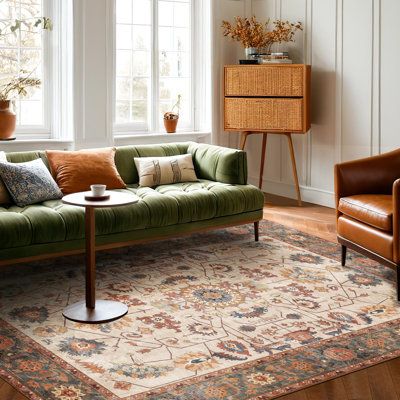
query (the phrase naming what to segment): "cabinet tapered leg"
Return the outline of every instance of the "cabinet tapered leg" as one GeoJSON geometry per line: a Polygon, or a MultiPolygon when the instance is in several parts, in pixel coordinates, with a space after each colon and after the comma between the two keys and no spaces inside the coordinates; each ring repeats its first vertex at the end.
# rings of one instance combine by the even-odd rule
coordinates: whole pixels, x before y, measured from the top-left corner
{"type": "Polygon", "coordinates": [[[262,187],[263,176],[265,163],[266,147],[267,143],[267,139],[268,133],[263,133],[262,147],[260,165],[259,184],[259,189],[263,188],[262,187]]]}
{"type": "Polygon", "coordinates": [[[291,135],[292,134],[288,133],[286,135],[288,139],[288,141],[290,153],[292,165],[292,171],[297,194],[298,205],[302,207],[302,203],[300,190],[296,165],[296,163],[294,149],[291,135]]]}
{"type": "Polygon", "coordinates": [[[239,145],[240,150],[244,150],[246,144],[247,138],[249,134],[248,132],[242,132],[240,136],[240,147],[239,145]]]}

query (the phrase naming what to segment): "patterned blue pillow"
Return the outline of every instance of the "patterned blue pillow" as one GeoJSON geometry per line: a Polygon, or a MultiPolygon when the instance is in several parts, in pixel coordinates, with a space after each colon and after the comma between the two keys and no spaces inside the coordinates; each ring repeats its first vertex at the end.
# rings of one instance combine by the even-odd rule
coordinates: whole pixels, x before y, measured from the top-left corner
{"type": "Polygon", "coordinates": [[[10,194],[16,205],[23,207],[32,204],[41,202],[47,200],[58,199],[64,196],[41,159],[37,159],[32,161],[23,163],[4,163],[0,162],[0,175],[10,194]]]}

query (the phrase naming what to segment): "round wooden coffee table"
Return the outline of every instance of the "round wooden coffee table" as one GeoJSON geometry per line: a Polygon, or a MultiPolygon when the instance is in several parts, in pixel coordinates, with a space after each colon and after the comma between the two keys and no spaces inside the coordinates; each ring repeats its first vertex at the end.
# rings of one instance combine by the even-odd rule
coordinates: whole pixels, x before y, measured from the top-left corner
{"type": "Polygon", "coordinates": [[[107,191],[106,194],[110,195],[109,200],[95,201],[87,201],[84,197],[92,192],[81,192],[67,195],[62,198],[63,203],[70,205],[85,207],[85,228],[86,250],[86,301],[78,302],[67,307],[63,312],[63,316],[68,319],[77,322],[97,324],[109,322],[117,319],[125,315],[128,311],[128,307],[124,304],[119,302],[104,300],[96,300],[95,295],[95,277],[96,273],[95,254],[96,249],[95,238],[95,208],[102,208],[122,206],[136,203],[139,201],[139,197],[133,194],[107,191]]]}

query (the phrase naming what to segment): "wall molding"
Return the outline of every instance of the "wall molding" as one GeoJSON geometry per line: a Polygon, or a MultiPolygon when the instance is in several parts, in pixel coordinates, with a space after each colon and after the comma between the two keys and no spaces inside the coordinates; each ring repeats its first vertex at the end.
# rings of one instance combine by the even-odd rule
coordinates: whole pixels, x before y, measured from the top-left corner
{"type": "Polygon", "coordinates": [[[372,62],[371,91],[371,155],[376,155],[381,153],[381,77],[381,9],[381,0],[374,0],[372,4],[372,26],[373,28],[372,33],[373,37],[372,62]]]}
{"type": "Polygon", "coordinates": [[[343,121],[342,116],[343,94],[343,0],[336,0],[336,37],[335,48],[336,58],[335,63],[336,85],[335,127],[335,162],[339,164],[342,160],[342,135],[343,121]]]}
{"type": "MultiPolygon", "coordinates": [[[[334,192],[324,190],[307,186],[300,185],[300,189],[303,202],[308,202],[331,208],[335,208],[334,192]]],[[[295,188],[293,184],[288,184],[288,183],[264,179],[262,183],[262,188],[264,192],[293,199],[297,199],[295,188]]],[[[249,183],[256,186],[258,185],[258,178],[252,175],[248,177],[249,183]]]]}

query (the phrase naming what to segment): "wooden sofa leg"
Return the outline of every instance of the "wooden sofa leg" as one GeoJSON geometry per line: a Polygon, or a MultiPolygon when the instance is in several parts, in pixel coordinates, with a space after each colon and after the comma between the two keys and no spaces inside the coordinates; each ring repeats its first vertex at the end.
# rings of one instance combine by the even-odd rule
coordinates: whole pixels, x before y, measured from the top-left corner
{"type": "Polygon", "coordinates": [[[341,265],[344,266],[345,266],[346,262],[347,247],[343,245],[341,247],[341,265]]]}
{"type": "Polygon", "coordinates": [[[255,241],[258,242],[259,240],[259,221],[255,222],[254,223],[254,231],[255,241]]]}

